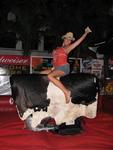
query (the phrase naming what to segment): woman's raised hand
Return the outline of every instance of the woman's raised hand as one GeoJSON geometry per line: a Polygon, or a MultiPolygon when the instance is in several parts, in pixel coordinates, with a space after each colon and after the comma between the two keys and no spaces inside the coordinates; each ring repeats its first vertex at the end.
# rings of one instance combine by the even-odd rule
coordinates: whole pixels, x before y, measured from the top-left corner
{"type": "Polygon", "coordinates": [[[92,31],[89,27],[88,25],[85,29],[86,34],[87,33],[91,33],[92,31]]]}

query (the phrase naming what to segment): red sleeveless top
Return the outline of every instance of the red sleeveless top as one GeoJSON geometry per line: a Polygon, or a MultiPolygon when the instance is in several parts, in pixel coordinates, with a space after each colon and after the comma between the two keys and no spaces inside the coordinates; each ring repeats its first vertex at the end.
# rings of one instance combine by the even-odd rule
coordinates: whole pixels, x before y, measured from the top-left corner
{"type": "Polygon", "coordinates": [[[67,64],[67,53],[66,53],[64,48],[63,47],[59,47],[55,49],[55,51],[54,49],[52,54],[53,58],[53,67],[57,67],[67,64]]]}

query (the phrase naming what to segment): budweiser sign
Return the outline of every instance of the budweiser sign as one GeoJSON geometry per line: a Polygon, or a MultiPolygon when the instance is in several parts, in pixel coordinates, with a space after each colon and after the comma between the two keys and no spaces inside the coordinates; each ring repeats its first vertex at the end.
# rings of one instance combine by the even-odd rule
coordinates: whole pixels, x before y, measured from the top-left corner
{"type": "Polygon", "coordinates": [[[30,57],[28,56],[24,56],[10,55],[0,55],[0,64],[4,64],[17,65],[30,65],[30,57]]]}

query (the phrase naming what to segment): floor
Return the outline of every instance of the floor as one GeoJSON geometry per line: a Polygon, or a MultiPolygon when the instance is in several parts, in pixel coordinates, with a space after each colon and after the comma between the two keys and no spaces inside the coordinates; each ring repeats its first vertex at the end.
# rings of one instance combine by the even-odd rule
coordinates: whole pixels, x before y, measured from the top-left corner
{"type": "Polygon", "coordinates": [[[112,98],[108,100],[106,97],[101,97],[100,100],[98,108],[97,117],[93,119],[84,118],[84,130],[82,133],[74,135],[60,135],[49,132],[43,131],[39,132],[35,132],[24,129],[24,125],[23,123],[18,116],[17,112],[16,111],[15,106],[9,105],[9,99],[10,99],[7,95],[6,97],[2,96],[1,98],[0,96],[0,150],[21,150],[19,149],[26,150],[113,150],[113,110],[112,108],[113,104],[113,100],[112,98]]]}

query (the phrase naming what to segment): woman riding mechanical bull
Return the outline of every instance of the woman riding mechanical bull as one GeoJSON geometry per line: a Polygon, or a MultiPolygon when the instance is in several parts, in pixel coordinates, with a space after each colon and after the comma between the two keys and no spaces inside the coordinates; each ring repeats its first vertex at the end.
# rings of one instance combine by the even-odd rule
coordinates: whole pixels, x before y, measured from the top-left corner
{"type": "MultiPolygon", "coordinates": [[[[84,116],[90,118],[94,118],[96,115],[97,107],[97,103],[99,88],[99,82],[96,76],[92,74],[83,73],[69,74],[70,70],[70,66],[67,62],[67,57],[70,52],[82,42],[91,31],[89,27],[87,27],[84,34],[76,41],[74,41],[73,33],[69,32],[62,36],[63,42],[62,46],[57,48],[53,52],[53,69],[51,70],[42,71],[41,74],[18,75],[12,75],[10,79],[12,93],[12,97],[16,105],[19,116],[25,123],[27,127],[31,130],[35,131],[39,131],[44,129],[48,129],[48,120],[54,119],[55,123],[52,127],[54,129],[65,123],[67,125],[72,125],[74,121],[74,128],[76,123],[75,122],[79,117],[84,116]]],[[[60,130],[59,128],[56,130],[60,130]]]]}
{"type": "Polygon", "coordinates": [[[63,41],[62,46],[58,47],[55,49],[54,49],[52,54],[53,58],[53,69],[51,70],[45,70],[40,73],[47,74],[48,74],[48,76],[49,80],[62,90],[64,92],[66,103],[68,103],[71,99],[71,91],[64,86],[60,81],[59,79],[58,81],[58,77],[60,77],[66,75],[70,73],[70,66],[68,62],[67,61],[68,54],[82,42],[90,32],[92,32],[90,28],[88,26],[85,30],[84,34],[76,41],[75,40],[74,36],[73,38],[73,33],[71,32],[69,32],[62,36],[63,41]]]}

